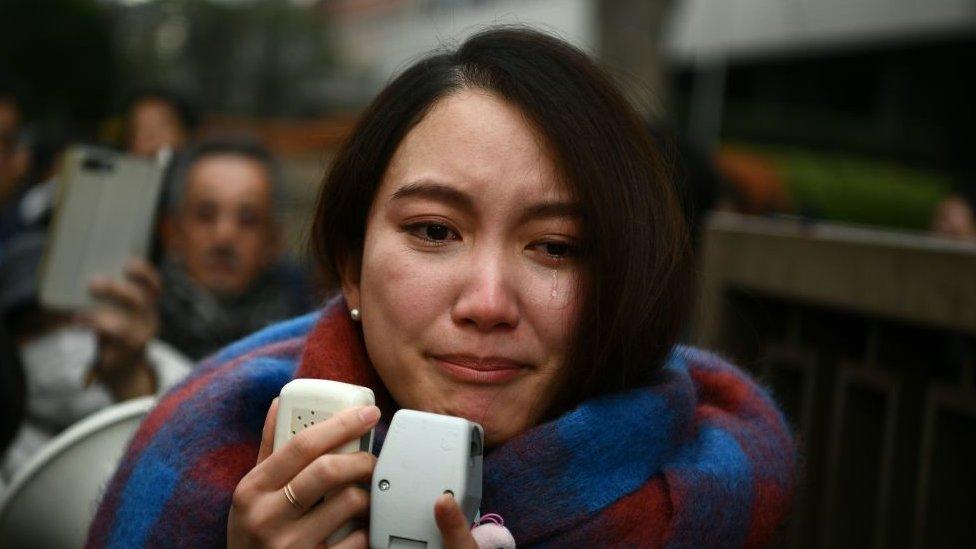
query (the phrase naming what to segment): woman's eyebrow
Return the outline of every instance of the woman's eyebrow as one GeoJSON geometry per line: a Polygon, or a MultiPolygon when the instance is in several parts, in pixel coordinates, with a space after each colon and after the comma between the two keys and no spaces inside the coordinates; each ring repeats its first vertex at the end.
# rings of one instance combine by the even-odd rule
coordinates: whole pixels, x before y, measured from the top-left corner
{"type": "Polygon", "coordinates": [[[423,198],[437,201],[445,203],[466,211],[471,212],[475,212],[475,207],[473,199],[468,195],[452,187],[442,184],[426,182],[419,182],[405,185],[396,190],[389,201],[394,201],[412,197],[423,198]]]}
{"type": "Polygon", "coordinates": [[[561,217],[566,217],[580,219],[583,217],[583,210],[581,204],[574,202],[545,202],[530,205],[524,208],[519,218],[519,223],[525,223],[532,220],[539,219],[561,217]]]}
{"type": "MultiPolygon", "coordinates": [[[[422,198],[442,202],[468,212],[475,212],[476,208],[473,198],[460,190],[444,184],[429,182],[418,182],[403,185],[393,193],[390,202],[410,198],[422,198]]],[[[561,217],[582,218],[582,206],[575,202],[552,201],[532,204],[522,209],[518,219],[518,223],[524,223],[535,219],[561,217]]]]}

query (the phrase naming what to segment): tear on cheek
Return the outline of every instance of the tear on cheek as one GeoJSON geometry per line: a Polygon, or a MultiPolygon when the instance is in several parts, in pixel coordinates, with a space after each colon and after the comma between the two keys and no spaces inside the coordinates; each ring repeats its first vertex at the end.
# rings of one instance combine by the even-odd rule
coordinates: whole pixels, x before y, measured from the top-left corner
{"type": "Polygon", "coordinates": [[[579,298],[579,284],[575,277],[566,273],[561,273],[557,270],[552,270],[547,292],[545,296],[545,302],[549,308],[563,310],[575,305],[579,298]]]}

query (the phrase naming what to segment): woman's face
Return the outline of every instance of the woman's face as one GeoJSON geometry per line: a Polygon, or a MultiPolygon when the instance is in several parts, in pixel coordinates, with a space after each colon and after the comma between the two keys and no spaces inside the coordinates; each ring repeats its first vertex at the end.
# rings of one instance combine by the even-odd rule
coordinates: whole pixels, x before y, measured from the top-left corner
{"type": "Polygon", "coordinates": [[[485,429],[487,445],[496,445],[536,424],[553,396],[558,373],[565,365],[582,298],[583,268],[577,254],[582,231],[577,204],[560,178],[540,136],[515,107],[482,90],[464,90],[440,100],[406,136],[393,156],[369,213],[361,265],[347,265],[342,288],[350,307],[360,308],[367,353],[396,401],[403,407],[463,417],[480,423],[485,429]]]}

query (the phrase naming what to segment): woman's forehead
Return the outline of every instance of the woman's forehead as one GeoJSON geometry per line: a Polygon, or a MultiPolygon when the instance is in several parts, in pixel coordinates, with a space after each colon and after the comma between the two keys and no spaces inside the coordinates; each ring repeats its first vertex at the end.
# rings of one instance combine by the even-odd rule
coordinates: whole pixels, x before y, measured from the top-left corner
{"type": "Polygon", "coordinates": [[[390,197],[403,186],[427,182],[455,186],[475,195],[495,195],[507,193],[517,193],[535,198],[566,199],[570,192],[557,173],[555,163],[545,144],[544,139],[518,108],[488,92],[467,89],[448,96],[438,101],[421,121],[405,136],[392,157],[377,197],[390,197]]]}

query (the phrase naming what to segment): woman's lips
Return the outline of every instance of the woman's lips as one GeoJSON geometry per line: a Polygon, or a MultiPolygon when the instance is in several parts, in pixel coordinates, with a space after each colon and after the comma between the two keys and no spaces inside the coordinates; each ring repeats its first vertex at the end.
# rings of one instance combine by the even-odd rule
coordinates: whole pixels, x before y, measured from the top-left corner
{"type": "Polygon", "coordinates": [[[499,384],[507,382],[521,374],[523,370],[527,369],[526,365],[507,359],[494,357],[482,358],[460,355],[441,355],[432,357],[440,369],[452,377],[463,382],[487,384],[499,384]]]}

